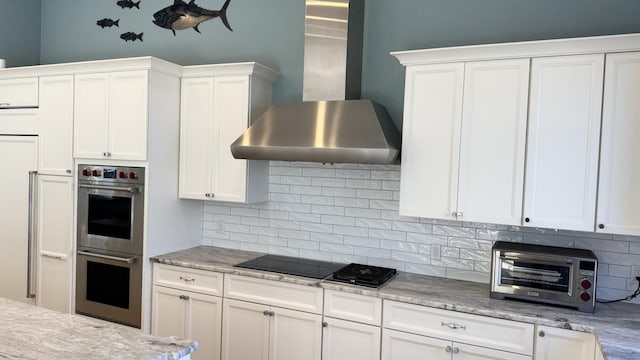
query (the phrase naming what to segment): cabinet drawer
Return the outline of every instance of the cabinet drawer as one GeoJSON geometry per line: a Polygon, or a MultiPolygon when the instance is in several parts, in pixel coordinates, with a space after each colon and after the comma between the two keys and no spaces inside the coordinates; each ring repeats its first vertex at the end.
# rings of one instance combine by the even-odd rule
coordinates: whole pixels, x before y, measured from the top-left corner
{"type": "Polygon", "coordinates": [[[7,109],[5,110],[0,110],[0,133],[5,134],[14,134],[18,135],[29,134],[38,134],[38,124],[37,109],[7,109]]]}
{"type": "Polygon", "coordinates": [[[220,273],[196,269],[173,266],[162,264],[154,264],[154,284],[164,286],[211,295],[222,296],[222,289],[223,275],[220,273]]]}
{"type": "Polygon", "coordinates": [[[387,328],[454,341],[522,354],[531,355],[533,351],[534,325],[506,320],[468,314],[391,301],[384,301],[383,326],[387,328]]]}
{"type": "Polygon", "coordinates": [[[330,290],[325,290],[324,312],[325,316],[359,322],[367,324],[380,326],[382,315],[382,300],[379,298],[348,293],[330,290]]]}
{"type": "Polygon", "coordinates": [[[322,314],[323,296],[323,290],[319,288],[261,279],[236,275],[226,274],[224,286],[224,297],[230,298],[286,308],[296,310],[319,314],[322,314]]]}
{"type": "Polygon", "coordinates": [[[0,80],[0,108],[38,107],[38,78],[25,78],[23,79],[12,79],[0,80]]]}

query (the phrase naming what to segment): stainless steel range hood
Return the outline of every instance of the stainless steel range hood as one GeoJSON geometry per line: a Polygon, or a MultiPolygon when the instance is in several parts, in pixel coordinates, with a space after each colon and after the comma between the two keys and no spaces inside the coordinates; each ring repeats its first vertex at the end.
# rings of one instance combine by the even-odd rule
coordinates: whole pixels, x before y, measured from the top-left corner
{"type": "Polygon", "coordinates": [[[360,94],[364,0],[334,0],[324,1],[306,0],[303,102],[276,103],[230,146],[234,158],[264,160],[303,161],[337,163],[383,164],[397,162],[400,146],[400,134],[383,106],[369,100],[359,100],[360,94]]]}

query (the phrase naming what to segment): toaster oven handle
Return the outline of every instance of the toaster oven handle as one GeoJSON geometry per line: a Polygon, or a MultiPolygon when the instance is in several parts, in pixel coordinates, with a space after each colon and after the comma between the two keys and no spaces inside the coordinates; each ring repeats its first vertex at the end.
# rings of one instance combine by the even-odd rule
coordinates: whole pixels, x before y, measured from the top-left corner
{"type": "Polygon", "coordinates": [[[128,264],[132,264],[136,262],[136,257],[130,257],[126,258],[115,256],[106,255],[94,253],[92,252],[82,251],[78,251],[78,254],[81,255],[92,257],[109,260],[124,262],[128,264]]]}
{"type": "Polygon", "coordinates": [[[82,184],[77,185],[81,188],[96,189],[103,190],[122,191],[126,191],[132,193],[136,193],[140,191],[141,190],[137,187],[128,187],[114,186],[100,185],[82,184]]]}

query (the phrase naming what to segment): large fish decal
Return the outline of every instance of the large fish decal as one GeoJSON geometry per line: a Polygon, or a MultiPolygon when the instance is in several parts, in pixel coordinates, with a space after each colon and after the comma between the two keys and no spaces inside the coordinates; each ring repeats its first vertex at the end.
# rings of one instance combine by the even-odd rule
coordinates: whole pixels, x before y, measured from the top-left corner
{"type": "Polygon", "coordinates": [[[220,10],[210,10],[202,8],[195,4],[195,0],[190,0],[188,4],[182,0],[175,0],[173,5],[164,8],[153,14],[154,18],[153,23],[160,27],[172,30],[175,37],[175,30],[180,30],[189,28],[193,28],[196,32],[200,33],[198,27],[200,23],[214,18],[219,17],[225,26],[231,31],[233,31],[228,22],[226,15],[226,10],[231,0],[226,0],[224,4],[220,10]]]}

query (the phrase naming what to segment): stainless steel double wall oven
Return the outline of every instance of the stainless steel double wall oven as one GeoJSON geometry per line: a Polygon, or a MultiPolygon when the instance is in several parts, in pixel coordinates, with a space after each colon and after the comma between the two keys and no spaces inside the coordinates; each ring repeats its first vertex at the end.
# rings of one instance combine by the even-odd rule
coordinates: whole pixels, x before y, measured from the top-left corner
{"type": "Polygon", "coordinates": [[[78,208],[77,231],[78,236],[76,304],[76,312],[136,327],[141,327],[141,302],[144,214],[144,190],[145,168],[86,165],[78,165],[78,208]]]}

